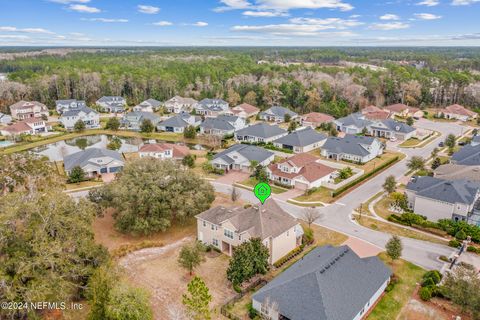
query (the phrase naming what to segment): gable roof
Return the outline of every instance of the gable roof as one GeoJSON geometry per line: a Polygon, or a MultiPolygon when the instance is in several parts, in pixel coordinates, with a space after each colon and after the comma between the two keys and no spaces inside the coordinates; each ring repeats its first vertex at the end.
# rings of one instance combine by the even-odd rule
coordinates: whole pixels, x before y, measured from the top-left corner
{"type": "Polygon", "coordinates": [[[472,111],[465,108],[465,107],[458,104],[455,104],[448,106],[444,109],[449,113],[456,114],[470,117],[476,115],[476,113],[472,111]]]}
{"type": "Polygon", "coordinates": [[[43,104],[39,102],[35,101],[26,101],[22,100],[10,106],[9,109],[12,110],[28,109],[33,107],[34,106],[39,106],[43,112],[49,109],[43,104]]]}
{"type": "Polygon", "coordinates": [[[297,116],[297,113],[294,112],[287,108],[280,106],[273,106],[263,112],[261,113],[270,113],[278,117],[283,117],[287,114],[288,114],[293,117],[293,116],[297,116]]]}
{"type": "Polygon", "coordinates": [[[334,137],[328,137],[325,143],[322,148],[323,149],[333,153],[339,153],[350,154],[360,156],[365,156],[371,153],[361,145],[372,145],[377,139],[373,137],[359,136],[347,134],[344,138],[334,137]]]}
{"type": "Polygon", "coordinates": [[[353,113],[345,117],[337,119],[335,122],[341,123],[344,126],[353,126],[360,129],[364,128],[372,124],[372,121],[366,119],[364,115],[363,115],[359,112],[355,113],[353,113]]]}
{"type": "Polygon", "coordinates": [[[274,153],[266,150],[262,148],[250,145],[242,144],[236,144],[225,150],[217,154],[213,158],[214,160],[220,158],[228,163],[234,163],[235,161],[228,156],[233,152],[237,152],[247,159],[247,160],[252,161],[262,162],[267,159],[271,157],[274,153]]]}
{"type": "Polygon", "coordinates": [[[21,121],[12,124],[1,129],[2,130],[15,134],[26,132],[32,130],[32,129],[25,121],[21,121]]]}
{"type": "Polygon", "coordinates": [[[64,157],[64,164],[65,170],[70,171],[73,167],[78,166],[83,167],[89,163],[91,159],[96,158],[105,157],[109,157],[119,161],[124,162],[123,158],[122,158],[121,154],[115,151],[101,148],[87,148],[87,149],[68,155],[64,157]]]}
{"type": "Polygon", "coordinates": [[[279,176],[291,179],[301,176],[310,182],[316,181],[337,170],[321,163],[315,162],[320,159],[308,153],[302,153],[291,157],[277,164],[271,164],[267,167],[275,176],[279,176]],[[298,168],[301,168],[298,173],[288,172],[284,172],[279,169],[278,165],[285,163],[298,168]]]}
{"type": "MultiPolygon", "coordinates": [[[[384,125],[390,130],[394,132],[403,133],[409,133],[415,131],[416,129],[410,126],[403,122],[400,122],[392,119],[389,119],[385,120],[379,121],[384,125]]],[[[378,128],[374,123],[371,128],[378,128]]]]}
{"type": "Polygon", "coordinates": [[[303,121],[315,123],[319,123],[330,122],[336,119],[332,116],[324,113],[315,112],[311,112],[302,116],[303,121]]]}
{"type": "Polygon", "coordinates": [[[304,147],[327,139],[327,136],[323,134],[318,132],[310,127],[305,128],[293,132],[272,142],[291,146],[304,147]]]}
{"type": "Polygon", "coordinates": [[[145,119],[147,119],[153,122],[154,123],[159,121],[160,120],[160,116],[156,114],[150,112],[138,111],[134,111],[126,114],[124,116],[122,121],[127,121],[132,118],[136,119],[138,121],[145,119]]]}
{"type": "Polygon", "coordinates": [[[243,104],[238,105],[233,108],[232,108],[234,113],[237,109],[241,109],[248,114],[253,114],[251,113],[259,112],[260,109],[252,105],[245,103],[241,103],[243,104]]]}
{"type": "Polygon", "coordinates": [[[139,104],[141,106],[143,104],[148,104],[155,108],[160,106],[161,104],[161,102],[155,99],[149,98],[151,99],[148,99],[144,101],[139,104]]]}
{"type": "Polygon", "coordinates": [[[206,118],[205,121],[200,124],[200,127],[207,129],[214,129],[226,131],[234,130],[236,128],[230,123],[236,121],[236,118],[235,120],[226,118],[222,118],[218,117],[216,118],[206,118]]]}
{"type": "Polygon", "coordinates": [[[78,116],[79,113],[82,112],[89,114],[91,113],[98,114],[97,112],[92,109],[88,107],[81,107],[79,108],[73,108],[68,110],[63,113],[62,112],[61,118],[63,117],[74,116],[78,116]]]}
{"type": "Polygon", "coordinates": [[[198,101],[192,98],[186,97],[182,97],[177,95],[166,101],[166,103],[172,103],[176,102],[180,104],[196,104],[197,102],[198,101]]]}
{"type": "Polygon", "coordinates": [[[153,153],[163,152],[167,150],[172,150],[172,154],[174,158],[182,158],[189,154],[190,152],[189,148],[186,146],[169,143],[148,143],[150,144],[145,144],[140,147],[138,152],[141,153],[155,152],[153,153]]]}
{"type": "Polygon", "coordinates": [[[440,179],[459,180],[463,180],[480,181],[480,167],[476,166],[472,166],[455,164],[449,164],[445,164],[440,166],[434,170],[434,176],[440,179]]]}
{"type": "Polygon", "coordinates": [[[395,112],[397,113],[402,112],[407,109],[410,108],[406,105],[401,103],[396,103],[398,104],[393,104],[385,107],[383,108],[391,112],[395,112]]]}
{"type": "Polygon", "coordinates": [[[480,145],[465,145],[458,151],[453,154],[450,160],[452,162],[457,164],[466,165],[480,165],[480,145]]]}
{"type": "Polygon", "coordinates": [[[114,102],[117,103],[125,101],[125,99],[123,97],[119,96],[102,96],[101,98],[97,100],[97,102],[101,102],[110,103],[114,102]]]}
{"type": "Polygon", "coordinates": [[[173,127],[187,127],[189,124],[184,120],[182,115],[175,115],[177,116],[173,116],[159,123],[158,126],[173,127]]]}
{"type": "Polygon", "coordinates": [[[351,320],[361,311],[374,295],[389,278],[393,272],[377,257],[361,258],[346,246],[336,247],[329,246],[317,247],[256,292],[251,299],[261,303],[268,297],[270,301],[278,304],[279,313],[289,319],[302,320],[316,319],[321,320],[351,320]]]}
{"type": "Polygon", "coordinates": [[[245,135],[252,136],[262,138],[269,138],[277,136],[286,133],[287,131],[277,126],[269,125],[265,123],[261,122],[260,122],[237,131],[237,135],[240,136],[247,136],[245,135]]]}
{"type": "Polygon", "coordinates": [[[366,107],[361,110],[361,112],[367,119],[374,120],[381,120],[386,119],[390,116],[390,112],[385,110],[383,110],[375,106],[371,105],[366,107]]]}

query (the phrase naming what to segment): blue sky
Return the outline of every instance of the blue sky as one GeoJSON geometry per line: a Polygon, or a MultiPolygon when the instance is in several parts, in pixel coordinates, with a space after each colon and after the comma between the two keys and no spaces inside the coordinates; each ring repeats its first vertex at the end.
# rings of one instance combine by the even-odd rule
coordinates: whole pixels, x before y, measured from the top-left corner
{"type": "Polygon", "coordinates": [[[247,46],[359,46],[374,45],[385,46],[432,45],[441,46],[480,45],[480,0],[385,0],[371,1],[349,0],[0,0],[0,46],[27,45],[134,46],[247,46]]]}

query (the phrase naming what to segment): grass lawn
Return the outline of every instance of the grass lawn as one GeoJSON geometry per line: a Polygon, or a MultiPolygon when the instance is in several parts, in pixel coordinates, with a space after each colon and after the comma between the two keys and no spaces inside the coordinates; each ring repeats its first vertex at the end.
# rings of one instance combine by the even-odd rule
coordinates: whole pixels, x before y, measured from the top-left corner
{"type": "MultiPolygon", "coordinates": [[[[248,179],[240,182],[239,183],[239,184],[253,188],[260,182],[255,178],[252,177],[248,179]]],[[[276,194],[280,194],[285,192],[289,190],[288,189],[279,187],[272,184],[270,184],[271,189],[272,193],[276,194]]]]}
{"type": "Polygon", "coordinates": [[[334,201],[334,200],[331,195],[331,194],[333,190],[329,189],[325,187],[320,187],[318,190],[309,195],[303,195],[293,199],[295,200],[303,202],[319,202],[330,203],[334,201]]]}
{"type": "Polygon", "coordinates": [[[435,131],[431,136],[423,140],[420,140],[416,138],[411,138],[405,141],[399,145],[399,147],[408,148],[423,147],[427,145],[437,138],[440,134],[439,132],[435,131]]]}
{"type": "Polygon", "coordinates": [[[379,302],[368,317],[367,320],[387,320],[396,319],[404,305],[408,302],[414,291],[417,283],[420,282],[423,274],[427,271],[409,262],[400,259],[396,261],[392,262],[385,253],[381,253],[379,256],[392,270],[399,280],[391,292],[386,292],[379,302]]]}

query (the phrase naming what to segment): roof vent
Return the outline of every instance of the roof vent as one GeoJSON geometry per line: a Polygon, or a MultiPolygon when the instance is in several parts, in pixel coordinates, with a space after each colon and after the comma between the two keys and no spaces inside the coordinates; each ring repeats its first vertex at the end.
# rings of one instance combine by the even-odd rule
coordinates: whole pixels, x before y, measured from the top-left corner
{"type": "Polygon", "coordinates": [[[325,269],[323,267],[320,271],[321,274],[322,272],[322,275],[325,271],[325,269]]]}

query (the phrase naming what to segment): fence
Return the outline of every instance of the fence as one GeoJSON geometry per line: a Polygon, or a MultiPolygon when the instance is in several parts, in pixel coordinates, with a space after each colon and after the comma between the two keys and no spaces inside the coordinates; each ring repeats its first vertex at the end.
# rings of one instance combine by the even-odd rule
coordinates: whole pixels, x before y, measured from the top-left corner
{"type": "Polygon", "coordinates": [[[222,315],[232,320],[243,320],[228,310],[229,307],[236,303],[240,300],[248,293],[252,290],[257,288],[258,286],[263,287],[267,282],[264,278],[260,278],[250,284],[239,293],[229,300],[221,307],[220,312],[222,315]]]}

